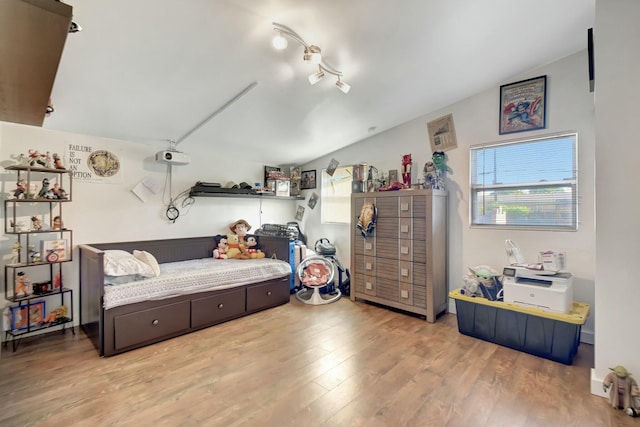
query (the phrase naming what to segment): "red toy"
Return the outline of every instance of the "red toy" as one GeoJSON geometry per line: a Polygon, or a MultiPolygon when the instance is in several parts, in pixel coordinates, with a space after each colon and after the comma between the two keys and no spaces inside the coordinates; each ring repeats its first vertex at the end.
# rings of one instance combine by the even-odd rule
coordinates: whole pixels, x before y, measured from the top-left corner
{"type": "Polygon", "coordinates": [[[411,169],[412,161],[411,154],[407,154],[402,156],[402,176],[403,182],[407,189],[411,187],[411,169]]]}

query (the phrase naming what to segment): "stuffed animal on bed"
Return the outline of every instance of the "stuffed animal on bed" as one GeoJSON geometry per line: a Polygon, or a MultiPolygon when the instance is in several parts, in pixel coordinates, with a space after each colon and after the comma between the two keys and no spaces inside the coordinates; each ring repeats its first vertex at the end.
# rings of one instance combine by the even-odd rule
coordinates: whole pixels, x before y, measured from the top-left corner
{"type": "Polygon", "coordinates": [[[227,234],[227,259],[249,259],[250,257],[245,244],[241,244],[239,238],[238,234],[227,234]]]}
{"type": "Polygon", "coordinates": [[[215,237],[216,247],[213,252],[213,258],[220,259],[228,259],[227,251],[228,247],[228,243],[227,236],[218,235],[215,237]]]}
{"type": "Polygon", "coordinates": [[[254,235],[248,235],[248,234],[244,236],[246,248],[249,255],[251,259],[257,259],[264,258],[265,254],[262,250],[258,241],[258,237],[254,235]]]}

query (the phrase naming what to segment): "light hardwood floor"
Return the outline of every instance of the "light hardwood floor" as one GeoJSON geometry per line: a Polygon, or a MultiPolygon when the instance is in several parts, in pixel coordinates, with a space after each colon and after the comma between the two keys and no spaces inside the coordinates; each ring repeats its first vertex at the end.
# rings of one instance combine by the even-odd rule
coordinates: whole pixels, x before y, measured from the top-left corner
{"type": "Polygon", "coordinates": [[[292,298],[291,303],[111,358],[100,358],[82,331],[23,339],[16,353],[3,347],[0,363],[0,426],[13,426],[391,426],[632,426],[640,422],[609,406],[606,399],[589,394],[593,347],[582,343],[571,367],[459,334],[455,315],[445,314],[434,325],[416,317],[344,298],[327,306],[307,306],[292,298]]]}

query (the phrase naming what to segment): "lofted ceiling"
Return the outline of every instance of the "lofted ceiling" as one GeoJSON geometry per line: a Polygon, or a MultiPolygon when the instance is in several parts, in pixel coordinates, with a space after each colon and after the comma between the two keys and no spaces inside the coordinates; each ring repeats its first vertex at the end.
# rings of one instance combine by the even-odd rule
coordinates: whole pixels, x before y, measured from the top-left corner
{"type": "Polygon", "coordinates": [[[68,36],[51,96],[56,112],[44,120],[44,128],[145,143],[161,149],[169,148],[169,140],[180,141],[176,148],[193,156],[214,156],[221,150],[240,150],[243,159],[272,164],[301,164],[505,82],[513,76],[587,48],[587,29],[594,26],[595,0],[540,0],[533,2],[506,0],[350,0],[180,0],[67,0],[73,7],[73,19],[83,30],[68,36]],[[307,43],[320,46],[326,64],[342,72],[351,89],[347,95],[336,89],[334,76],[328,75],[312,87],[307,79],[318,67],[302,60],[303,47],[290,38],[288,50],[276,51],[270,43],[275,34],[272,21],[293,28],[307,43]],[[227,103],[248,87],[247,92],[233,103],[227,103]]]}

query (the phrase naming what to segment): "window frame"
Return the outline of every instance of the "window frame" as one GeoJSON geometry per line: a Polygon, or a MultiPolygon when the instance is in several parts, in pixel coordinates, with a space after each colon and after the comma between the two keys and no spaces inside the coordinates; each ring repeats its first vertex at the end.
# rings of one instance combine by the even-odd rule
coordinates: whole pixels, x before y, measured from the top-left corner
{"type": "Polygon", "coordinates": [[[350,165],[338,166],[334,172],[334,176],[342,171],[345,171],[343,173],[349,176],[348,185],[349,190],[348,194],[341,194],[337,196],[328,195],[326,187],[327,183],[329,182],[326,177],[333,177],[326,173],[326,168],[320,170],[320,194],[322,202],[321,205],[321,224],[336,224],[349,225],[351,222],[351,195],[353,192],[353,167],[355,164],[350,165]],[[325,209],[329,209],[330,205],[332,201],[337,201],[346,198],[346,208],[348,211],[343,221],[334,221],[325,219],[325,209]]]}
{"type": "MultiPolygon", "coordinates": [[[[524,138],[474,145],[469,148],[469,228],[485,229],[541,231],[578,231],[579,225],[579,192],[578,179],[579,175],[578,164],[578,133],[573,130],[561,133],[542,135],[524,138]],[[520,144],[543,142],[556,139],[573,138],[571,150],[573,169],[573,178],[568,180],[548,180],[534,181],[511,184],[478,184],[474,185],[474,178],[477,171],[474,171],[474,151],[505,146],[514,146],[520,144]],[[480,222],[474,215],[479,193],[488,189],[504,190],[517,189],[523,190],[559,188],[563,187],[571,187],[570,225],[558,223],[554,224],[539,224],[529,225],[525,224],[493,223],[480,222]]],[[[558,215],[562,213],[557,211],[558,215]]]]}

